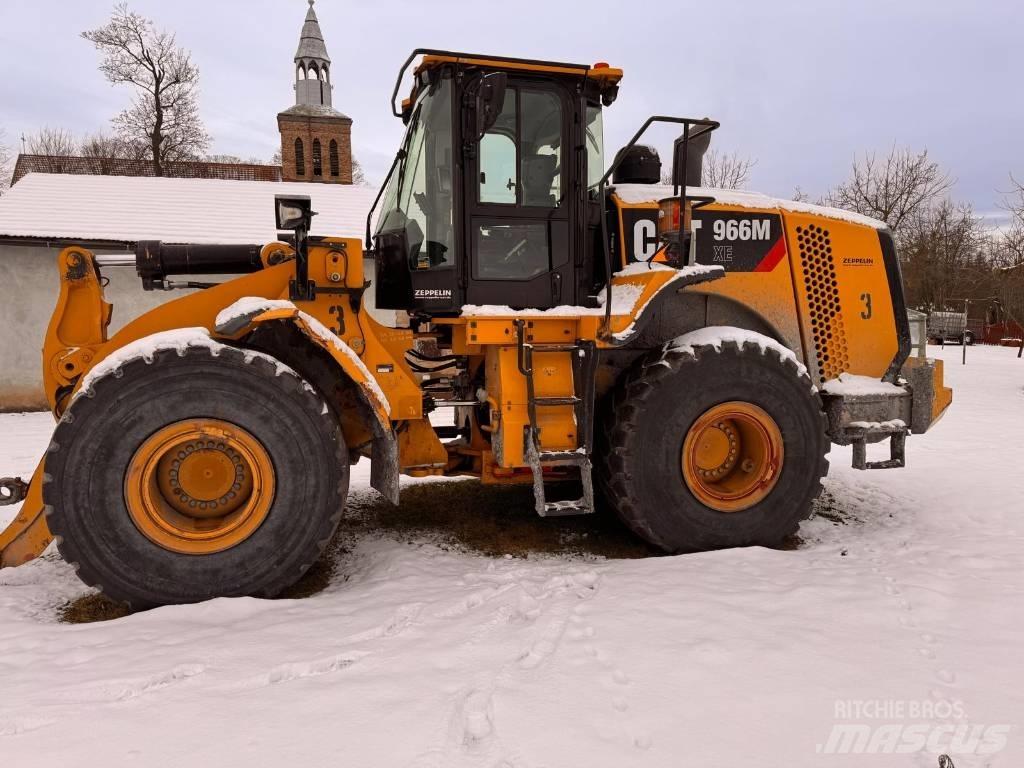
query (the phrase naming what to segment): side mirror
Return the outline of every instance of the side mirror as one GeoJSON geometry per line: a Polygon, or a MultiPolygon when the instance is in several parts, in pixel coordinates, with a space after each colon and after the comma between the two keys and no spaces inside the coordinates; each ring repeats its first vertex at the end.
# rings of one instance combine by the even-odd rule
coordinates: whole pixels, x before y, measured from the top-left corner
{"type": "Polygon", "coordinates": [[[378,308],[407,310],[414,305],[414,293],[409,262],[409,252],[408,235],[405,228],[380,232],[376,236],[375,259],[376,263],[375,288],[375,303],[378,308]]]}
{"type": "Polygon", "coordinates": [[[507,74],[503,72],[496,72],[485,75],[481,78],[477,92],[475,103],[476,123],[476,132],[478,141],[494,125],[503,107],[507,81],[507,74]]]}
{"type": "Polygon", "coordinates": [[[308,232],[314,212],[311,207],[311,200],[309,196],[296,196],[276,195],[275,200],[275,218],[277,231],[289,231],[302,228],[308,232]]]}
{"type": "Polygon", "coordinates": [[[685,143],[685,152],[682,136],[674,141],[673,164],[673,183],[681,186],[685,183],[686,187],[701,187],[702,178],[703,158],[710,144],[711,138],[710,131],[703,131],[685,143]]]}

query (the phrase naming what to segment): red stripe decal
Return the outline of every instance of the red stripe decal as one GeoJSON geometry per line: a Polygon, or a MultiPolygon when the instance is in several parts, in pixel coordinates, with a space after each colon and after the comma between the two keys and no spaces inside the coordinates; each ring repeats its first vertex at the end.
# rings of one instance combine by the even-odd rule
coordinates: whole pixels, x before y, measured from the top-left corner
{"type": "Polygon", "coordinates": [[[774,269],[786,254],[786,250],[784,238],[781,234],[780,236],[760,263],[755,267],[754,272],[769,272],[774,269]]]}

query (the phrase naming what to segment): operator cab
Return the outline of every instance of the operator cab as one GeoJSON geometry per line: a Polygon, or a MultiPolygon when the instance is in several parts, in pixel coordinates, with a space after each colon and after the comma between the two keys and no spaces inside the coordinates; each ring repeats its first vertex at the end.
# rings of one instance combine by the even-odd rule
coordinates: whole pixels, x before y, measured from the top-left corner
{"type": "Polygon", "coordinates": [[[406,64],[425,53],[416,70],[412,94],[395,113],[409,126],[384,188],[372,245],[377,263],[376,306],[427,315],[457,315],[466,304],[542,309],[562,305],[595,305],[594,295],[607,278],[594,256],[603,205],[595,191],[604,171],[601,109],[614,101],[622,73],[603,64],[591,66],[417,50],[406,64]]]}

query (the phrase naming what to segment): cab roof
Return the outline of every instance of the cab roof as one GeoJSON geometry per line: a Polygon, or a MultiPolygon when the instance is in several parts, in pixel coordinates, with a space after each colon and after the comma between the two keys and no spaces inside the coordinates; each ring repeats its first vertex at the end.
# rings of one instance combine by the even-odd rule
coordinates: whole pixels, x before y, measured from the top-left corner
{"type": "MultiPolygon", "coordinates": [[[[610,67],[606,62],[599,62],[591,65],[518,58],[493,55],[456,52],[428,49],[417,49],[409,58],[399,74],[399,83],[404,72],[416,57],[423,56],[413,71],[414,76],[450,63],[461,66],[531,73],[581,77],[594,82],[602,94],[608,93],[612,98],[623,73],[621,69],[610,67]]],[[[419,81],[417,79],[408,99],[403,100],[401,113],[395,112],[400,117],[415,100],[419,81]]]]}
{"type": "Polygon", "coordinates": [[[623,75],[622,70],[610,67],[607,63],[601,62],[592,65],[524,59],[498,56],[456,53],[426,54],[414,71],[416,74],[436,67],[446,63],[451,63],[488,68],[543,73],[584,76],[612,85],[618,83],[623,75]]]}

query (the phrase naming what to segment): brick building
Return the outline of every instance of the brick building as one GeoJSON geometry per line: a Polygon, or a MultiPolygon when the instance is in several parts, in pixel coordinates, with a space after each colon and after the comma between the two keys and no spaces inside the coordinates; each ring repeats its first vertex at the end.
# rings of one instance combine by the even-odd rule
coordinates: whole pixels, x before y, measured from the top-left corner
{"type": "Polygon", "coordinates": [[[331,62],[313,5],[315,0],[309,0],[309,7],[294,60],[295,72],[295,105],[278,114],[277,120],[281,138],[282,176],[285,181],[300,181],[351,184],[353,180],[351,141],[351,119],[333,108],[332,99],[331,62]]]}

